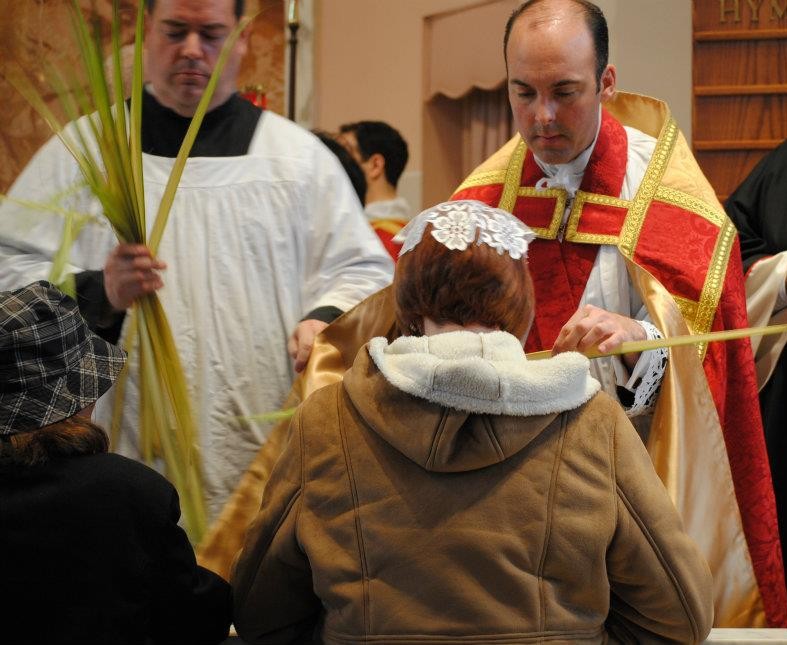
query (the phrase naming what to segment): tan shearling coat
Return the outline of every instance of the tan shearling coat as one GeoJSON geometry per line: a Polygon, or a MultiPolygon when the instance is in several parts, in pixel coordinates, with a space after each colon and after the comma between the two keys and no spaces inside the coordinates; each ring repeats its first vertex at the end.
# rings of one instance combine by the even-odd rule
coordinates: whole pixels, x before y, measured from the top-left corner
{"type": "MultiPolygon", "coordinates": [[[[323,388],[307,399],[293,419],[289,441],[267,485],[258,519],[251,526],[233,575],[236,629],[247,643],[290,643],[313,642],[425,644],[510,643],[692,643],[705,638],[713,619],[711,581],[707,566],[693,542],[688,538],[639,438],[618,404],[592,387],[579,406],[565,401],[576,398],[576,367],[557,362],[555,383],[512,383],[506,360],[516,369],[547,369],[526,361],[507,338],[495,352],[482,345],[468,350],[470,357],[438,347],[438,357],[418,355],[448,333],[416,347],[399,338],[389,347],[363,348],[342,382],[323,388]],[[471,413],[427,399],[456,396],[456,389],[482,393],[478,397],[506,402],[539,388],[570,409],[537,415],[471,413]],[[421,361],[417,370],[407,363],[399,373],[384,361],[402,359],[421,361]],[[423,386],[434,392],[415,396],[402,391],[423,386]],[[419,384],[408,383],[412,374],[426,374],[419,384]]],[[[578,376],[589,379],[586,359],[578,376]]]]}

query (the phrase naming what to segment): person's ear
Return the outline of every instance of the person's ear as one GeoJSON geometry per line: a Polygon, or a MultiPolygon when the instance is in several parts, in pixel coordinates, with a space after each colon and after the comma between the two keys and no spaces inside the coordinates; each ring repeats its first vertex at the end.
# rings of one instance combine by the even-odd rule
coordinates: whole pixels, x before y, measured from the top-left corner
{"type": "MultiPolygon", "coordinates": [[[[233,54],[237,57],[237,60],[242,61],[248,51],[249,40],[252,33],[254,20],[249,20],[238,36],[238,38],[234,46],[234,50],[233,54]]],[[[240,20],[247,20],[246,16],[241,18],[240,20]]]]}
{"type": "Polygon", "coordinates": [[[600,78],[600,97],[602,102],[608,101],[614,96],[616,89],[616,68],[612,65],[607,65],[600,78]]]}
{"type": "Polygon", "coordinates": [[[385,174],[385,159],[381,153],[374,153],[366,160],[367,172],[370,179],[377,179],[385,174]]]}
{"type": "MultiPolygon", "coordinates": [[[[254,24],[254,20],[248,20],[246,25],[241,32],[239,36],[238,41],[243,48],[243,53],[245,54],[248,47],[249,40],[253,30],[254,24]]],[[[246,19],[246,17],[242,17],[241,20],[246,19]]]]}

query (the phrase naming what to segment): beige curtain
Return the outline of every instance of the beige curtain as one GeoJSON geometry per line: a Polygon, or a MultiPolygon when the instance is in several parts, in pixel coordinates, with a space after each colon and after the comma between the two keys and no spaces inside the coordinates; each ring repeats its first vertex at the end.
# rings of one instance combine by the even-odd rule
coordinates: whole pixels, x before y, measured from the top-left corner
{"type": "Polygon", "coordinates": [[[506,85],[497,89],[487,90],[475,88],[460,99],[462,115],[462,176],[465,177],[482,162],[490,156],[512,137],[515,131],[508,99],[506,85]]]}

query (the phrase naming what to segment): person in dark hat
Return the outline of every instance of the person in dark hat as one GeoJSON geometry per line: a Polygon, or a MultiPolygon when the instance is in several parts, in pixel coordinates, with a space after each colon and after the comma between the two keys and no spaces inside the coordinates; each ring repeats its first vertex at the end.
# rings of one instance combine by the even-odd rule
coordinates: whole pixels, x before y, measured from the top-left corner
{"type": "Polygon", "coordinates": [[[218,643],[226,637],[231,619],[231,596],[228,584],[215,574],[198,566],[185,534],[177,524],[180,514],[177,492],[161,475],[139,463],[108,452],[108,440],[104,431],[89,420],[92,406],[117,378],[126,360],[122,350],[93,334],[79,314],[76,302],[43,280],[16,291],[0,292],[0,572],[0,640],[4,643],[114,643],[218,643]]]}

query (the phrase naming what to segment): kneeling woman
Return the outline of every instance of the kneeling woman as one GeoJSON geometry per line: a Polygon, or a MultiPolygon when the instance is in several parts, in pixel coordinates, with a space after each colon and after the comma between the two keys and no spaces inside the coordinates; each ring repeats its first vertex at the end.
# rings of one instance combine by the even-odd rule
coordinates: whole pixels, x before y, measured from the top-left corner
{"type": "Polygon", "coordinates": [[[706,636],[713,620],[711,580],[706,563],[685,532],[641,441],[618,404],[600,391],[584,356],[568,352],[543,361],[527,361],[522,345],[533,317],[533,292],[525,258],[532,233],[511,215],[476,202],[442,203],[409,223],[394,281],[397,321],[406,335],[391,343],[377,337],[362,349],[342,382],[320,389],[303,403],[293,420],[288,443],[269,480],[259,516],[251,528],[234,573],[235,625],[246,642],[327,642],[467,643],[556,641],[698,642],[706,636]]]}

